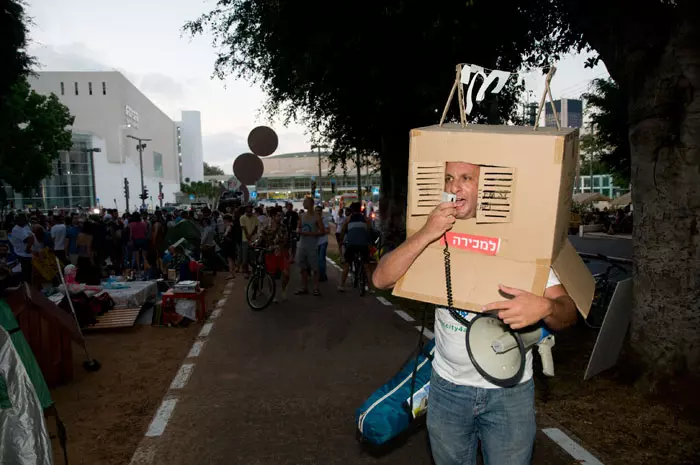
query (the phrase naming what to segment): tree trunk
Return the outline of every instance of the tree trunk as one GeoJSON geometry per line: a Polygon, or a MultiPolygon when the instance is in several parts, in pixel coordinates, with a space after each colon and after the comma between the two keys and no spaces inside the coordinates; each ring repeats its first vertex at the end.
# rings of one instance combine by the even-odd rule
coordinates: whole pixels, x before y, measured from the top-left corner
{"type": "Polygon", "coordinates": [[[380,218],[384,244],[391,250],[405,240],[406,208],[407,203],[409,131],[396,131],[398,132],[387,133],[382,136],[382,150],[380,154],[381,178],[380,203],[380,218]]]}
{"type": "MultiPolygon", "coordinates": [[[[647,366],[652,383],[682,373],[700,375],[700,107],[700,32],[690,18],[673,29],[658,60],[648,60],[643,73],[628,77],[630,120],[629,134],[631,147],[634,218],[634,302],[635,306],[631,329],[631,341],[633,348],[647,366]]],[[[629,60],[640,60],[639,55],[629,60]]]]}

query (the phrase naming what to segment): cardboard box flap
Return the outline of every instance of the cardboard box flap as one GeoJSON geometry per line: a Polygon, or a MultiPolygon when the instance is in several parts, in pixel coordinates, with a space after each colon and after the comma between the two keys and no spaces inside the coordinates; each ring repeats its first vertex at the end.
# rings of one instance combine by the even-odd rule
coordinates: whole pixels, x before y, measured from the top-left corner
{"type": "Polygon", "coordinates": [[[552,265],[554,271],[563,286],[576,305],[580,313],[586,318],[590,310],[595,290],[595,280],[582,259],[578,254],[571,242],[567,238],[564,243],[552,265]]]}

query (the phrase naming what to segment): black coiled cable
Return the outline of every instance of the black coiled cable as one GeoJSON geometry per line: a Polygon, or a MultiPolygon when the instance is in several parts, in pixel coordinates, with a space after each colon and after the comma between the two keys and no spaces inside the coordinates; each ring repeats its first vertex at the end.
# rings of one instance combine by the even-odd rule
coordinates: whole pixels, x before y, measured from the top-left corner
{"type": "Polygon", "coordinates": [[[447,304],[447,309],[453,318],[466,327],[470,327],[470,323],[454,309],[454,305],[452,285],[451,274],[451,265],[450,254],[446,232],[443,237],[445,244],[443,252],[444,258],[446,288],[447,304]]]}

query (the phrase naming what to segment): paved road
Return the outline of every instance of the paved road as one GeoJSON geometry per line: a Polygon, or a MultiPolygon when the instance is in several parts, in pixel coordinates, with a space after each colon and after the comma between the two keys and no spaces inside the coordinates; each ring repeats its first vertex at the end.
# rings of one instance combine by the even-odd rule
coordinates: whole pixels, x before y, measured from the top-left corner
{"type": "MultiPolygon", "coordinates": [[[[168,397],[176,395],[178,399],[174,412],[162,436],[145,439],[134,464],[190,465],[195,464],[325,464],[431,464],[426,431],[421,430],[400,447],[382,457],[373,457],[362,451],[355,438],[354,412],[367,396],[396,372],[417,342],[418,333],[413,326],[403,320],[372,296],[361,297],[352,291],[342,295],[335,290],[339,273],[331,267],[329,271],[330,282],[324,284],[322,297],[299,296],[260,312],[251,312],[244,303],[243,279],[238,280],[225,308],[216,320],[199,358],[188,360],[196,365],[184,389],[169,392],[168,397]]],[[[573,463],[571,458],[539,431],[533,463],[555,465],[573,463]]]]}

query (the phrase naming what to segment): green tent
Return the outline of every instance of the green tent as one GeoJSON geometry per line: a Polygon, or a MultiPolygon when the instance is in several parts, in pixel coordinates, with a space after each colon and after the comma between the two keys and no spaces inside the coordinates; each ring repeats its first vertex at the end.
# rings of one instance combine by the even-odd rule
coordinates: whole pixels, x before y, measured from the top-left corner
{"type": "MultiPolygon", "coordinates": [[[[0,324],[9,334],[15,348],[18,353],[37,394],[42,407],[45,409],[53,405],[49,390],[42,373],[33,353],[22,332],[19,328],[18,324],[11,309],[5,300],[0,299],[0,324]]],[[[9,398],[4,380],[0,376],[0,408],[9,408],[9,398]]]]}
{"type": "Polygon", "coordinates": [[[179,240],[184,238],[187,243],[186,247],[191,250],[198,250],[201,242],[201,230],[198,225],[191,221],[187,220],[182,220],[174,226],[168,229],[165,237],[165,241],[168,246],[171,246],[179,240]]]}

